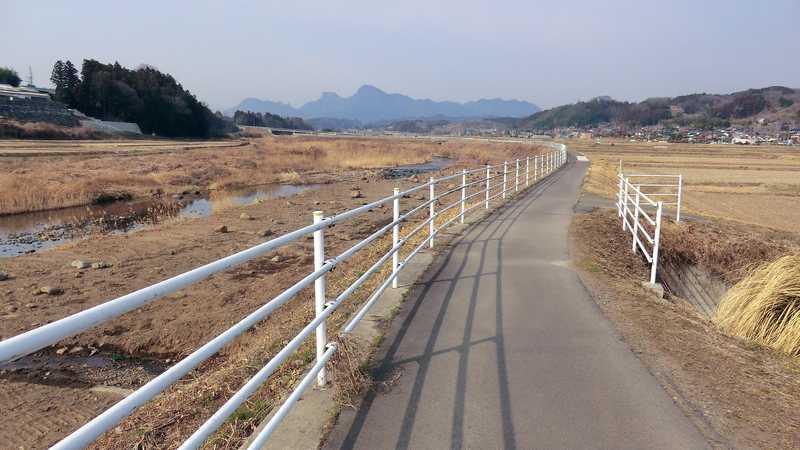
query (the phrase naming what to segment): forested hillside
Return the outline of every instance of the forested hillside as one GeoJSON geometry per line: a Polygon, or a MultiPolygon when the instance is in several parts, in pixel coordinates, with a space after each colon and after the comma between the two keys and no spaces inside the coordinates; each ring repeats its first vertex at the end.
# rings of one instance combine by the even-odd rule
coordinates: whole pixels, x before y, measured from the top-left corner
{"type": "Polygon", "coordinates": [[[234,122],[236,125],[291,129],[300,130],[311,130],[314,129],[299,117],[283,117],[275,114],[267,113],[261,113],[245,111],[236,111],[234,114],[234,122]]]}
{"type": "Polygon", "coordinates": [[[669,98],[651,98],[638,103],[616,101],[608,97],[598,97],[589,101],[566,105],[538,112],[520,121],[519,127],[523,129],[542,130],[563,127],[592,127],[604,123],[644,126],[659,124],[685,126],[700,128],[712,128],[764,118],[771,120],[800,120],[800,91],[779,86],[755,89],[724,95],[718,95],[701,93],[669,98]]]}
{"type": "Polygon", "coordinates": [[[132,70],[117,64],[104,64],[88,58],[83,63],[80,74],[70,61],[56,61],[50,78],[56,88],[55,99],[85,114],[99,119],[137,123],[144,133],[170,137],[209,137],[220,136],[231,130],[232,125],[213,113],[190,92],[186,90],[171,76],[149,66],[142,66],[132,70]]]}

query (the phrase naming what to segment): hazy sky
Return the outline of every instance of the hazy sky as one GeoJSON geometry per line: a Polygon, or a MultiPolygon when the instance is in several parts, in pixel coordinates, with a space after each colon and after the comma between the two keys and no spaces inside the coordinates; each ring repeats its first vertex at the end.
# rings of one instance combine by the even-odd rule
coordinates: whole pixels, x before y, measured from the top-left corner
{"type": "Polygon", "coordinates": [[[341,1],[143,1],[130,2],[98,1],[46,2],[0,0],[0,64],[16,68],[25,79],[30,64],[36,84],[48,84],[53,61],[70,58],[78,66],[85,57],[132,67],[145,62],[168,72],[214,109],[231,107],[247,96],[299,103],[317,98],[323,90],[350,96],[362,83],[420,98],[464,101],[487,97],[520,98],[548,107],[602,95],[628,100],[706,91],[719,93],[778,84],[800,88],[800,0],[750,0],[603,1],[589,0],[519,1],[341,1]]]}

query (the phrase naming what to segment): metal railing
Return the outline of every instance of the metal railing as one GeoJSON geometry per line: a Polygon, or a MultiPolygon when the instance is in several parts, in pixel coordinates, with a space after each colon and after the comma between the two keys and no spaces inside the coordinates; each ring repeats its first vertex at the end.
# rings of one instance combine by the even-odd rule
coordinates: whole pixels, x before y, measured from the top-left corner
{"type": "Polygon", "coordinates": [[[277,368],[314,332],[316,339],[316,362],[248,447],[254,449],[261,447],[305,390],[316,379],[319,385],[327,384],[326,363],[336,350],[336,344],[327,339],[326,319],[384,264],[391,260],[391,273],[372,293],[343,329],[343,333],[350,333],[389,285],[396,287],[399,273],[425,246],[433,247],[435,236],[457,220],[463,224],[465,215],[481,205],[488,210],[493,199],[503,199],[542,180],[567,162],[566,147],[562,144],[545,144],[555,149],[545,154],[524,158],[524,174],[520,174],[522,161],[517,159],[513,170],[509,169],[507,160],[500,166],[486,166],[435,179],[401,192],[397,187],[390,196],[326,218],[321,211],[314,212],[312,224],[250,248],[0,342],[0,363],[10,361],[32,353],[152,302],[168,294],[198,282],[214,274],[258,257],[310,234],[314,243],[313,271],[177,363],[139,388],[52,447],[56,449],[79,449],[87,446],[138,408],[166,389],[243,333],[267,317],[277,308],[290,300],[304,288],[314,285],[315,301],[315,317],[181,445],[181,449],[199,448],[242,403],[252,396],[277,368]],[[325,259],[325,229],[388,203],[393,204],[393,220],[337,256],[325,259]],[[355,281],[330,302],[326,295],[326,275],[337,266],[388,232],[392,231],[392,247],[355,281]],[[428,199],[401,214],[401,200],[410,194],[426,189],[430,192],[428,199]],[[428,235],[401,262],[398,251],[428,225],[428,235]],[[400,225],[427,208],[429,217],[419,223],[404,237],[400,237],[400,225]],[[460,186],[437,193],[441,182],[460,179],[460,186]],[[460,193],[460,199],[438,209],[442,198],[460,193]],[[458,213],[438,225],[435,220],[458,206],[458,213]],[[509,174],[514,177],[512,189],[509,183],[509,174]]]}
{"type": "Polygon", "coordinates": [[[682,174],[627,174],[623,169],[623,161],[620,159],[618,174],[624,174],[624,177],[630,180],[632,184],[638,186],[644,194],[653,199],[662,200],[663,206],[675,207],[675,212],[676,222],[680,222],[682,201],[682,174]]]}
{"type": "Polygon", "coordinates": [[[622,218],[622,229],[631,231],[632,239],[631,250],[635,253],[638,247],[651,265],[650,283],[655,285],[656,281],[660,238],[662,214],[664,203],[660,201],[655,201],[642,191],[640,185],[631,183],[629,175],[618,173],[619,186],[616,203],[618,211],[618,216],[622,218]]]}

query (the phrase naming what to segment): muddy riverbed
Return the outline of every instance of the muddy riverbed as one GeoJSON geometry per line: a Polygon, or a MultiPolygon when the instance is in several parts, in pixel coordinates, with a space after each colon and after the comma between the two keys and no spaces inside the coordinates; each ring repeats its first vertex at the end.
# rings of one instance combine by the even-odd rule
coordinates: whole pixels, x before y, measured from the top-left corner
{"type": "MultiPolygon", "coordinates": [[[[172,195],[155,194],[153,198],[121,201],[21,214],[0,216],[0,258],[12,257],[44,250],[60,244],[85,237],[95,233],[126,233],[138,231],[145,226],[176,220],[207,217],[226,208],[253,204],[270,199],[291,197],[305,191],[319,188],[320,184],[291,185],[273,184],[234,190],[203,192],[198,191],[172,195]]],[[[444,169],[452,165],[453,160],[437,157],[426,163],[384,168],[380,174],[386,179],[404,178],[444,169]]]]}
{"type": "Polygon", "coordinates": [[[129,201],[118,201],[109,203],[22,214],[0,216],[0,257],[11,257],[43,250],[75,239],[79,239],[94,233],[124,233],[136,231],[147,225],[182,219],[207,217],[226,208],[257,203],[269,199],[290,197],[306,190],[319,188],[317,184],[305,185],[267,185],[238,190],[204,192],[187,192],[170,196],[156,195],[152,198],[129,201]]]}

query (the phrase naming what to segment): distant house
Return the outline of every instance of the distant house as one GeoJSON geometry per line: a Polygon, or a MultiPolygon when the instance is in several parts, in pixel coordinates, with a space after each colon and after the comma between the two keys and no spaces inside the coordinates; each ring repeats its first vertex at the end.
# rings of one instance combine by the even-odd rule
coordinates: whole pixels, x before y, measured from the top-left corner
{"type": "Polygon", "coordinates": [[[757,143],[756,139],[749,136],[735,136],[731,141],[732,144],[748,145],[752,145],[757,143]]]}

